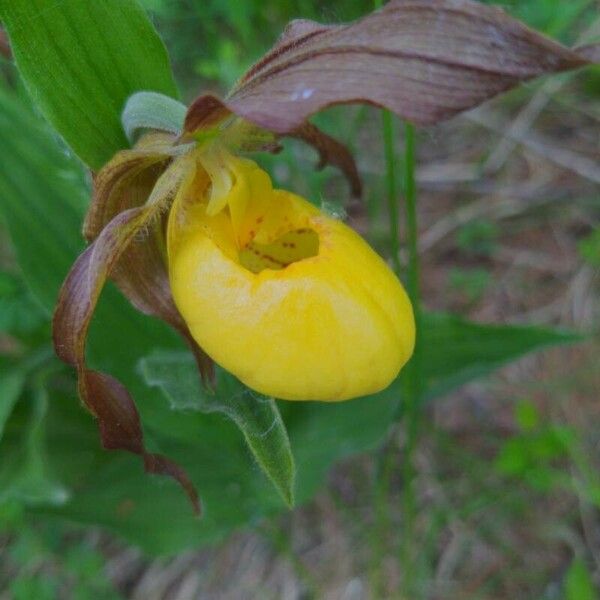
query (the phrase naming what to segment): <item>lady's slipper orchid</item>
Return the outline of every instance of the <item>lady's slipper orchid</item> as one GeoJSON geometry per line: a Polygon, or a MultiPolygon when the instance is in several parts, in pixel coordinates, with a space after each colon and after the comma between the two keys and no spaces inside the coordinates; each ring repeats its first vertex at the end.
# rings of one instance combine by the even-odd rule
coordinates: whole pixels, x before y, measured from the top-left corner
{"type": "Polygon", "coordinates": [[[378,391],[388,385],[413,352],[414,324],[410,303],[400,283],[380,257],[351,228],[318,210],[304,199],[285,191],[272,188],[270,177],[253,162],[221,153],[204,158],[200,152],[194,178],[180,191],[170,212],[167,235],[169,273],[173,298],[195,341],[217,362],[255,390],[274,397],[292,400],[343,400],[378,391]]]}
{"type": "Polygon", "coordinates": [[[385,388],[410,356],[415,338],[411,306],[397,278],[367,244],[348,227],[290,192],[274,189],[268,175],[240,153],[245,150],[274,150],[281,135],[301,138],[317,148],[322,161],[342,169],[356,195],[361,189],[353,158],[343,146],[308,123],[306,118],[329,105],[357,102],[383,106],[418,124],[432,124],[538,75],[581,67],[598,57],[598,46],[570,50],[536,33],[500,11],[469,0],[398,0],[352,24],[327,27],[307,21],[292,22],[274,48],[247,72],[225,100],[203,95],[189,107],[182,128],[153,126],[131,150],[122,150],[94,178],[94,195],[83,232],[91,244],[75,263],[61,290],[54,321],[55,348],[61,358],[78,369],[80,396],[98,419],[104,445],[142,455],[147,471],[175,476],[197,504],[195,490],[183,471],[165,457],[146,452],[139,416],[131,397],[120,383],[108,375],[89,370],[84,359],[87,330],[101,289],[109,276],[139,310],[165,320],[187,339],[205,380],[210,380],[213,359],[249,386],[268,395],[291,400],[344,400],[385,388]]]}

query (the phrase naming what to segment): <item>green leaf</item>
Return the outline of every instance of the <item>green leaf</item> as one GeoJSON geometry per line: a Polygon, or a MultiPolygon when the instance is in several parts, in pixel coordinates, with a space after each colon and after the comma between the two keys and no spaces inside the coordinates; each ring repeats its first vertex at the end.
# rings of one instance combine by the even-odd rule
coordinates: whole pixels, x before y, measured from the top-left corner
{"type": "Polygon", "coordinates": [[[159,130],[174,133],[181,133],[187,109],[183,104],[162,94],[142,91],[134,94],[128,99],[122,114],[123,127],[129,140],[133,143],[140,132],[144,130],[159,130]]]}
{"type": "Polygon", "coordinates": [[[530,432],[538,426],[540,422],[540,414],[535,404],[530,401],[523,400],[518,402],[515,408],[515,420],[522,431],[526,432],[530,432]]]}
{"type": "Polygon", "coordinates": [[[587,236],[578,243],[578,251],[583,260],[593,267],[600,268],[600,227],[597,227],[587,236]]]}
{"type": "Polygon", "coordinates": [[[529,352],[547,347],[580,341],[581,337],[571,332],[564,332],[546,328],[530,326],[500,325],[486,325],[470,322],[460,317],[441,313],[430,313],[425,316],[422,326],[423,364],[427,398],[432,398],[448,392],[473,379],[483,376],[529,352]]]}
{"type": "Polygon", "coordinates": [[[0,212],[4,218],[16,251],[17,257],[25,279],[31,290],[49,315],[52,311],[60,285],[76,255],[83,247],[83,241],[79,233],[88,195],[80,167],[77,162],[60,147],[47,126],[34,116],[32,112],[14,95],[0,89],[0,133],[4,150],[0,170],[0,212]]]}
{"type": "Polygon", "coordinates": [[[144,12],[135,0],[95,0],[89,3],[76,0],[3,0],[1,12],[18,68],[30,93],[45,116],[84,162],[94,169],[98,169],[117,151],[128,145],[120,118],[126,100],[133,93],[142,90],[156,91],[171,96],[178,96],[165,48],[144,12]]]}
{"type": "Polygon", "coordinates": [[[25,372],[11,367],[0,369],[0,441],[3,435],[5,424],[12,412],[14,407],[22,392],[25,384],[25,372]]]}
{"type": "Polygon", "coordinates": [[[45,322],[44,315],[40,307],[34,300],[20,278],[12,273],[0,272],[0,332],[20,336],[30,333],[40,326],[45,322]]]}
{"type": "Polygon", "coordinates": [[[274,399],[265,397],[248,389],[234,377],[222,369],[218,370],[214,392],[209,392],[201,383],[196,362],[190,353],[156,352],[141,361],[140,368],[143,376],[148,384],[162,389],[174,410],[191,410],[209,413],[215,412],[223,414],[233,421],[240,430],[259,465],[275,486],[288,506],[292,506],[294,502],[294,488],[295,466],[287,432],[274,399]]]}
{"type": "Polygon", "coordinates": [[[597,589],[594,584],[590,573],[585,563],[582,559],[574,559],[570,566],[565,579],[565,600],[598,600],[598,596],[597,589]]]}
{"type": "Polygon", "coordinates": [[[45,439],[45,417],[48,405],[48,393],[40,383],[31,391],[27,390],[7,424],[6,435],[0,446],[0,454],[2,458],[0,465],[0,502],[16,499],[33,504],[62,504],[67,498],[67,491],[47,474],[45,439]]]}

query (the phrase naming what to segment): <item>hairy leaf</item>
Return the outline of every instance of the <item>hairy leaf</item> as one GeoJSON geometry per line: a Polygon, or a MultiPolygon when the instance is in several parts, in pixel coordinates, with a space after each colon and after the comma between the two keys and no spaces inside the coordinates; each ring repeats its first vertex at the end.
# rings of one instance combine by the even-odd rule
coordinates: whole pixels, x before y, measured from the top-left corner
{"type": "Polygon", "coordinates": [[[144,130],[163,131],[179,134],[182,130],[187,108],[183,104],[167,96],[154,92],[141,91],[134,94],[128,99],[121,117],[124,129],[129,140],[134,142],[138,134],[144,130]]]}
{"type": "Polygon", "coordinates": [[[257,462],[272,482],[287,504],[292,507],[294,501],[294,484],[295,470],[293,457],[287,432],[276,404],[272,398],[267,398],[248,389],[227,372],[219,368],[213,391],[209,391],[199,383],[195,361],[188,353],[156,352],[141,361],[140,365],[143,376],[149,385],[161,387],[170,402],[174,410],[201,411],[207,413],[222,413],[234,422],[242,433],[257,462]]]}
{"type": "Polygon", "coordinates": [[[94,169],[98,168],[120,149],[127,147],[128,143],[121,124],[121,113],[127,99],[132,93],[142,90],[156,91],[171,96],[177,95],[165,48],[144,12],[135,0],[96,0],[89,2],[74,0],[3,0],[0,10],[7,30],[16,63],[31,95],[47,118],[84,162],[94,169]]]}

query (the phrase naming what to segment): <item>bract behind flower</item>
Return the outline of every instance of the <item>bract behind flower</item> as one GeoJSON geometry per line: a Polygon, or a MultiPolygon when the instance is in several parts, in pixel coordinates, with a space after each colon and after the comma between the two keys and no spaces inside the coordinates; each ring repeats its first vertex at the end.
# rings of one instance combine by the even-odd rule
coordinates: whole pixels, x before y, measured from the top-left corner
{"type": "Polygon", "coordinates": [[[205,170],[186,196],[181,195],[171,210],[168,228],[169,272],[173,297],[196,342],[217,362],[258,392],[289,400],[342,400],[377,392],[392,382],[413,351],[414,323],[411,305],[401,284],[382,259],[348,226],[322,213],[304,199],[286,191],[272,189],[269,177],[251,161],[232,158],[209,159],[198,157],[205,170]],[[230,190],[220,190],[220,196],[210,195],[209,180],[231,180],[230,190]],[[228,171],[227,176],[213,172],[216,164],[228,171]]]}

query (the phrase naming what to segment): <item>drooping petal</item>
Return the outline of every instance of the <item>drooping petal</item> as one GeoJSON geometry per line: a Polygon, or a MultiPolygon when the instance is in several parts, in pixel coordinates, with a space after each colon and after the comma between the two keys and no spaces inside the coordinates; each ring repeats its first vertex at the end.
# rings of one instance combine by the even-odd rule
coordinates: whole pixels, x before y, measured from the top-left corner
{"type": "Polygon", "coordinates": [[[578,68],[598,59],[597,47],[571,50],[530,29],[498,9],[470,0],[393,0],[382,9],[348,25],[326,26],[304,21],[291,24],[275,47],[243,76],[224,103],[230,111],[260,126],[281,134],[288,134],[302,125],[309,116],[330,105],[348,103],[367,103],[388,108],[407,120],[423,125],[435,123],[474,106],[525,81],[544,74],[578,68]]]}
{"type": "Polygon", "coordinates": [[[96,239],[82,254],[75,263],[61,289],[53,321],[53,336],[56,353],[62,360],[77,368],[79,383],[79,393],[84,403],[97,419],[103,444],[106,448],[126,450],[142,456],[146,470],[152,473],[169,475],[178,481],[188,494],[196,512],[200,510],[198,496],[190,480],[182,469],[165,457],[147,452],[144,446],[142,430],[139,415],[133,400],[123,385],[111,376],[88,369],[86,365],[85,350],[88,328],[103,286],[123,253],[138,233],[160,215],[172,200],[182,180],[190,170],[189,159],[183,157],[171,165],[159,178],[150,197],[145,205],[127,209],[113,218],[96,239]]]}
{"type": "Polygon", "coordinates": [[[344,145],[332,137],[324,133],[311,123],[306,121],[287,135],[287,136],[299,139],[313,146],[319,152],[319,163],[317,168],[322,168],[329,164],[338,168],[343,173],[350,185],[351,190],[353,197],[360,197],[362,192],[362,183],[353,156],[344,145]]]}
{"type": "MultiPolygon", "coordinates": [[[[202,377],[206,381],[210,380],[213,372],[212,363],[193,340],[172,299],[167,270],[163,235],[164,227],[164,211],[144,225],[144,235],[137,236],[136,243],[128,245],[119,257],[111,273],[111,278],[134,306],[143,313],[162,319],[182,335],[190,346],[197,360],[202,377]]],[[[84,226],[84,236],[90,241],[94,240],[111,220],[121,212],[144,204],[150,196],[158,178],[172,160],[176,150],[173,144],[175,136],[163,133],[154,133],[143,136],[134,149],[119,152],[95,177],[93,198],[84,226]]],[[[189,174],[191,180],[194,174],[192,169],[189,174]]]]}
{"type": "Polygon", "coordinates": [[[163,133],[152,133],[141,138],[135,148],[118,152],[94,177],[93,193],[90,206],[87,213],[83,229],[84,237],[89,241],[94,240],[113,217],[124,210],[144,204],[149,197],[148,186],[152,187],[173,157],[173,149],[174,135],[163,133]]]}

